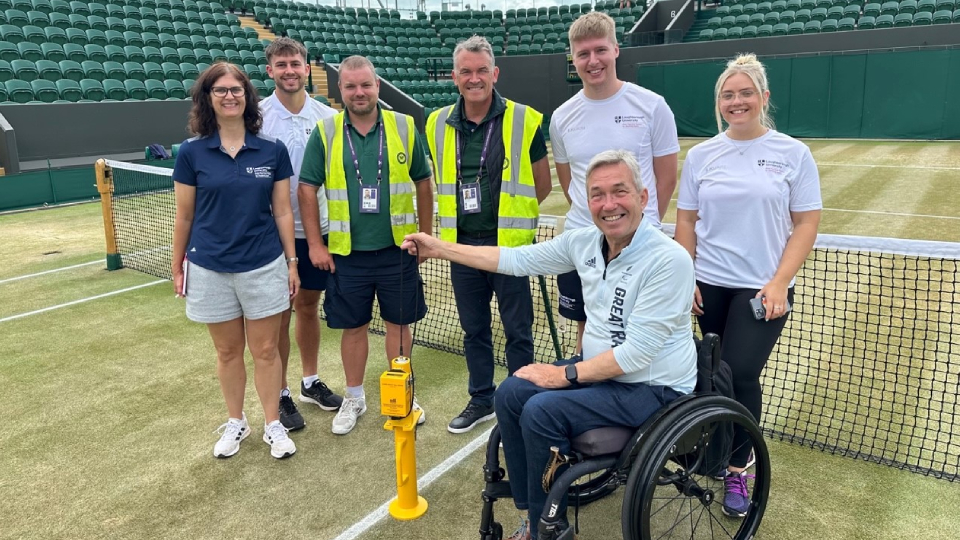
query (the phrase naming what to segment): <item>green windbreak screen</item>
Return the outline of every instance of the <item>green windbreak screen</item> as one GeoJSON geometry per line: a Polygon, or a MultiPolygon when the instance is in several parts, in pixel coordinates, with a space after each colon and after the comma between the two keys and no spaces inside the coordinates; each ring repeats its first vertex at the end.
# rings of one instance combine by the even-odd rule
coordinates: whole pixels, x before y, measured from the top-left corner
{"type": "MultiPolygon", "coordinates": [[[[767,68],[774,119],[779,130],[797,137],[932,139],[960,139],[960,99],[948,99],[960,94],[960,49],[950,49],[806,57],[762,59],[767,68]]],[[[713,96],[714,85],[724,66],[724,61],[714,61],[678,64],[642,64],[638,66],[638,83],[664,96],[675,115],[679,134],[683,136],[711,136],[717,133],[713,96]]]]}

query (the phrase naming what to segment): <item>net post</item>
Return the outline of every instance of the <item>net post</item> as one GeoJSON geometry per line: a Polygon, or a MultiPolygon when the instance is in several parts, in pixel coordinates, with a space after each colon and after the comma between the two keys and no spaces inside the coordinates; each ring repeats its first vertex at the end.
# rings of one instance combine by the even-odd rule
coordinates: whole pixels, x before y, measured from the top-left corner
{"type": "Polygon", "coordinates": [[[110,169],[104,159],[98,159],[95,163],[95,167],[97,188],[100,196],[106,246],[106,262],[108,270],[116,270],[122,268],[122,260],[117,248],[113,215],[112,195],[113,191],[113,185],[110,169]]]}
{"type": "Polygon", "coordinates": [[[545,309],[548,325],[557,360],[563,359],[561,346],[549,299],[546,281],[544,275],[539,275],[538,280],[539,286],[545,309]]]}

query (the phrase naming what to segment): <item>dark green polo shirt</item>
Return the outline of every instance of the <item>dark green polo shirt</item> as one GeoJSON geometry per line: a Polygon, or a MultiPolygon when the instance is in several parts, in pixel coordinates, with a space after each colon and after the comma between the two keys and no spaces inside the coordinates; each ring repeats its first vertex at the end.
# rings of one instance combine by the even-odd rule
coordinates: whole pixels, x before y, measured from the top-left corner
{"type": "MultiPolygon", "coordinates": [[[[462,214],[462,202],[457,192],[458,228],[460,233],[479,236],[494,236],[497,232],[499,197],[504,161],[503,128],[503,115],[506,109],[505,99],[494,89],[493,102],[486,116],[479,125],[468,120],[462,116],[463,98],[459,98],[446,123],[460,132],[462,175],[463,181],[467,183],[476,181],[487,128],[492,122],[492,134],[487,158],[480,178],[481,212],[473,214],[462,214]]],[[[531,164],[547,156],[546,142],[540,127],[537,127],[529,152],[531,164]]]]}
{"type": "MultiPolygon", "coordinates": [[[[343,159],[347,181],[348,201],[350,213],[352,251],[373,251],[394,245],[390,219],[389,158],[384,150],[382,178],[380,186],[380,212],[375,214],[359,212],[359,185],[348,141],[343,141],[343,159]]],[[[345,122],[356,150],[364,185],[376,185],[379,148],[379,126],[382,121],[382,112],[378,112],[378,121],[367,134],[360,134],[351,124],[349,114],[345,114],[345,122]]],[[[299,178],[300,182],[322,187],[326,179],[325,165],[325,155],[319,129],[314,129],[307,144],[299,178]]],[[[425,146],[419,133],[416,133],[411,165],[410,175],[414,182],[425,181],[433,175],[425,152],[425,146]]]]}

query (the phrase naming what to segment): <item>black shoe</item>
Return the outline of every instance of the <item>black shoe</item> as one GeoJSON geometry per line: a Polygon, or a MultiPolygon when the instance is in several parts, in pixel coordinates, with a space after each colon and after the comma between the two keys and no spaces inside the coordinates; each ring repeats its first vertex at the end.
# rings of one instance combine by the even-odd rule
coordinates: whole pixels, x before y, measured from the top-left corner
{"type": "Polygon", "coordinates": [[[343,401],[342,397],[332,392],[323,382],[318,379],[308,388],[301,382],[301,392],[299,399],[301,402],[314,404],[327,411],[335,411],[339,409],[343,401]]]}
{"type": "Polygon", "coordinates": [[[281,395],[279,406],[280,423],[289,431],[296,431],[305,428],[305,422],[291,397],[281,395]]]}
{"type": "Polygon", "coordinates": [[[487,421],[495,418],[495,411],[492,405],[485,406],[470,402],[460,414],[449,423],[448,428],[449,432],[457,434],[467,432],[471,430],[479,423],[487,421]]]}

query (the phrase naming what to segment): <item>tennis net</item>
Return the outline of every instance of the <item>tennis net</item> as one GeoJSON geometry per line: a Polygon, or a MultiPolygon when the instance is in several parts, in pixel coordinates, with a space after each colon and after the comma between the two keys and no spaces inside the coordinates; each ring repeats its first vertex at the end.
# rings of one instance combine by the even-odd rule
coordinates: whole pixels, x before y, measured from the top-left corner
{"type": "MultiPolygon", "coordinates": [[[[796,279],[794,310],[763,374],[765,412],[761,422],[768,436],[823,450],[953,481],[960,479],[960,422],[958,404],[960,389],[960,354],[958,272],[960,244],[844,236],[822,235],[796,279]]],[[[170,243],[174,214],[173,188],[170,169],[107,161],[99,190],[103,193],[109,265],[127,267],[159,277],[170,278],[170,243]],[[111,235],[116,246],[111,252],[111,235]]],[[[462,339],[449,278],[449,264],[431,259],[420,267],[430,313],[415,328],[416,344],[463,355],[462,339]]],[[[532,292],[540,307],[535,310],[534,333],[537,360],[548,361],[573,350],[575,323],[553,323],[557,301],[555,278],[549,276],[542,280],[531,279],[532,292]]],[[[493,309],[495,353],[503,364],[504,337],[497,310],[493,309]]],[[[557,219],[543,218],[537,240],[545,241],[557,234],[557,219]]],[[[374,331],[384,331],[375,308],[374,331]]]]}

